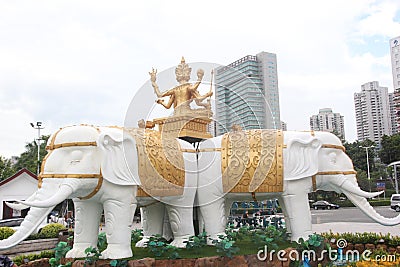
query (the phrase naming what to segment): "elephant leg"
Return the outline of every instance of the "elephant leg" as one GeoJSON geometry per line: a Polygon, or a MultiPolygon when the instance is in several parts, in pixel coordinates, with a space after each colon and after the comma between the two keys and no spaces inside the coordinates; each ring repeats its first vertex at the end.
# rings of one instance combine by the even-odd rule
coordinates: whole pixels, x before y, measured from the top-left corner
{"type": "Polygon", "coordinates": [[[225,211],[225,207],[224,198],[220,198],[212,203],[200,206],[200,210],[204,223],[206,232],[209,237],[208,242],[207,240],[208,245],[213,245],[211,239],[218,239],[218,235],[225,235],[226,222],[225,211]]]}
{"type": "Polygon", "coordinates": [[[292,235],[291,236],[291,241],[298,241],[299,238],[307,239],[312,233],[311,213],[308,201],[308,192],[304,191],[309,187],[308,183],[310,183],[310,179],[298,179],[300,180],[291,181],[287,183],[286,188],[290,188],[282,195],[283,202],[286,209],[287,216],[287,220],[290,225],[292,235]]]}
{"type": "Polygon", "coordinates": [[[282,197],[278,197],[278,200],[284,216],[285,220],[285,225],[287,232],[287,233],[291,234],[292,233],[291,229],[290,220],[285,218],[289,218],[288,216],[287,209],[282,197]]]}
{"type": "Polygon", "coordinates": [[[174,239],[171,243],[173,246],[182,248],[187,246],[185,242],[190,236],[194,236],[193,217],[193,207],[186,208],[188,207],[183,207],[167,205],[166,206],[168,213],[170,224],[174,239]]]}
{"type": "Polygon", "coordinates": [[[136,247],[146,247],[146,242],[148,242],[150,237],[157,234],[162,236],[163,232],[164,216],[165,208],[165,204],[158,202],[141,208],[141,222],[143,230],[143,238],[135,244],[136,247]]]}
{"type": "Polygon", "coordinates": [[[127,258],[132,256],[131,243],[131,230],[134,214],[136,207],[136,200],[131,191],[133,191],[132,187],[125,187],[121,188],[118,188],[119,191],[113,193],[119,195],[117,200],[116,196],[112,197],[107,197],[103,203],[104,209],[105,219],[106,235],[108,244],[107,249],[102,252],[102,258],[107,259],[112,259],[127,258]]]}
{"type": "Polygon", "coordinates": [[[232,199],[226,199],[225,202],[224,207],[225,205],[225,216],[227,219],[230,215],[231,208],[233,203],[234,203],[234,200],[232,199]]]}
{"type": "Polygon", "coordinates": [[[78,199],[74,199],[75,213],[74,243],[73,247],[66,255],[67,258],[77,258],[86,256],[85,249],[89,247],[97,247],[97,243],[99,228],[100,219],[102,211],[102,207],[100,203],[88,201],[83,201],[78,199]]]}
{"type": "Polygon", "coordinates": [[[164,208],[165,211],[164,216],[164,220],[162,234],[163,238],[164,238],[169,241],[173,239],[173,235],[170,223],[169,218],[167,211],[168,210],[164,208]]]}

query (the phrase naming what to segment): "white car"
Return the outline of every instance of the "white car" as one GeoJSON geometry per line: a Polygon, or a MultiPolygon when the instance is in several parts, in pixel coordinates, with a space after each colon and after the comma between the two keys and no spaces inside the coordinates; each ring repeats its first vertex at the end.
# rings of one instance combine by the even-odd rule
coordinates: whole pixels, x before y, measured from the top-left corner
{"type": "Polygon", "coordinates": [[[400,212],[400,204],[398,203],[399,204],[392,205],[391,208],[397,212],[400,212]]]}
{"type": "Polygon", "coordinates": [[[393,194],[391,197],[391,209],[395,210],[396,212],[400,212],[400,194],[393,194]]]}

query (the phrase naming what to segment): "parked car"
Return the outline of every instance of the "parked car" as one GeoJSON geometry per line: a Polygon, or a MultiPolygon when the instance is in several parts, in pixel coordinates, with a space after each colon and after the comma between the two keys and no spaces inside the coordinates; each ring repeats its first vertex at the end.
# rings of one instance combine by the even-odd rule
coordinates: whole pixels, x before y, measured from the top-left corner
{"type": "Polygon", "coordinates": [[[392,206],[390,207],[397,212],[400,212],[400,204],[396,204],[392,206]]]}
{"type": "Polygon", "coordinates": [[[0,220],[0,227],[10,227],[14,229],[17,227],[19,227],[22,222],[23,222],[24,218],[10,218],[12,219],[8,219],[0,220]]]}
{"type": "Polygon", "coordinates": [[[391,197],[391,209],[396,210],[394,211],[400,212],[400,194],[393,194],[391,197]]]}
{"type": "MultiPolygon", "coordinates": [[[[17,218],[13,218],[0,220],[0,227],[10,227],[15,230],[19,230],[18,229],[24,220],[24,218],[19,217],[17,218]]],[[[46,221],[43,221],[33,232],[33,233],[37,233],[41,231],[42,228],[48,224],[46,221]]]]}
{"type": "Polygon", "coordinates": [[[327,210],[334,209],[338,209],[340,206],[336,204],[330,203],[327,201],[326,201],[320,200],[322,201],[317,201],[312,204],[312,208],[316,209],[314,210],[323,209],[329,209],[327,210]]]}

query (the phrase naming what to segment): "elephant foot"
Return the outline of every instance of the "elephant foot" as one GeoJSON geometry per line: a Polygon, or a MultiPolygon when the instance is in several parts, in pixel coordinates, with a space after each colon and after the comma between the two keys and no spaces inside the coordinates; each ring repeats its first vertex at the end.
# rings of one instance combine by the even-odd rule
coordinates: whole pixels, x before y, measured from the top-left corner
{"type": "Polygon", "coordinates": [[[213,242],[213,240],[220,240],[219,236],[226,236],[226,233],[224,232],[219,233],[211,234],[212,235],[208,236],[207,241],[207,245],[215,246],[215,244],[211,242],[213,242]]]}
{"type": "Polygon", "coordinates": [[[184,248],[186,247],[186,243],[184,243],[184,241],[188,241],[190,236],[189,235],[185,235],[187,236],[175,237],[174,240],[169,244],[178,248],[184,248]]]}
{"type": "Polygon", "coordinates": [[[136,243],[135,246],[136,247],[147,247],[146,243],[149,241],[149,237],[147,236],[143,236],[143,238],[136,243]]]}
{"type": "Polygon", "coordinates": [[[132,257],[133,255],[131,248],[129,245],[109,244],[108,243],[107,249],[102,252],[100,258],[103,259],[119,259],[132,257]]]}
{"type": "Polygon", "coordinates": [[[85,250],[87,248],[92,246],[93,248],[93,245],[88,243],[75,243],[72,249],[67,252],[65,257],[68,258],[82,258],[86,257],[85,250]]]}

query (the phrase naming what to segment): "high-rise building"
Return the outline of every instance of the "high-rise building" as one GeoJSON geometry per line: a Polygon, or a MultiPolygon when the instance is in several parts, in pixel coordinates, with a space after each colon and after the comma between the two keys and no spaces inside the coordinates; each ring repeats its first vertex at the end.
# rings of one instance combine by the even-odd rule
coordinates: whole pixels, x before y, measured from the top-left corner
{"type": "Polygon", "coordinates": [[[343,116],[341,114],[337,113],[333,113],[332,109],[330,108],[319,109],[319,114],[310,116],[310,124],[311,130],[320,131],[335,132],[343,139],[345,139],[344,122],[343,116]]]}
{"type": "Polygon", "coordinates": [[[388,87],[381,87],[377,81],[376,81],[366,83],[361,86],[361,93],[354,93],[355,111],[356,115],[357,135],[359,141],[369,139],[379,144],[383,135],[392,135],[392,128],[390,110],[388,87]]]}
{"type": "Polygon", "coordinates": [[[390,93],[388,94],[389,100],[389,105],[390,111],[389,109],[390,114],[392,129],[392,134],[395,134],[400,132],[398,126],[398,120],[396,108],[394,101],[395,97],[395,95],[394,93],[390,93]]]}
{"type": "Polygon", "coordinates": [[[400,131],[400,36],[397,37],[390,40],[390,48],[392,68],[393,82],[394,93],[393,97],[394,113],[393,115],[395,123],[392,127],[396,130],[392,133],[399,133],[400,131]]]}
{"type": "Polygon", "coordinates": [[[248,55],[226,66],[220,67],[216,69],[215,77],[216,85],[216,106],[217,134],[219,135],[229,131],[234,124],[240,125],[244,129],[281,129],[277,65],[276,54],[264,52],[260,52],[256,56],[248,55]]]}

